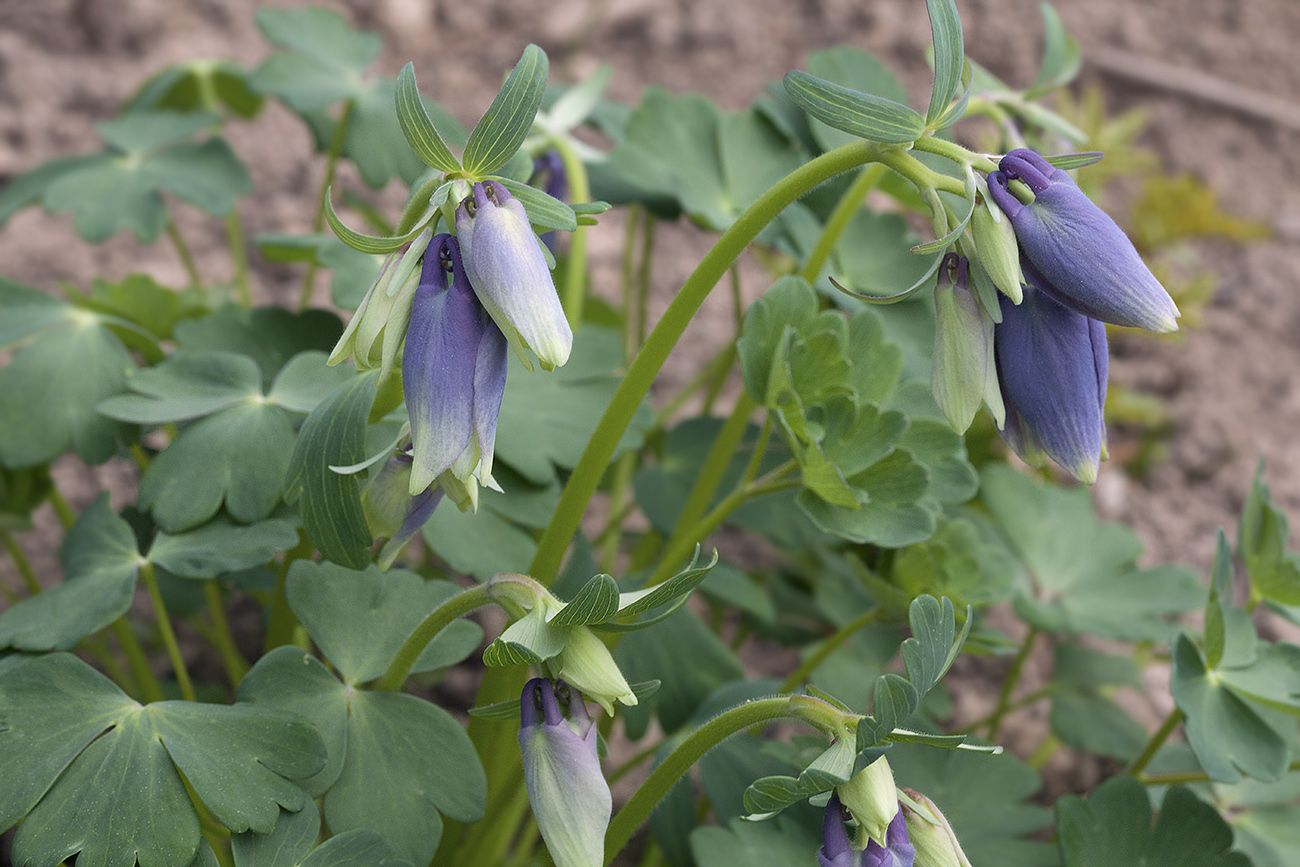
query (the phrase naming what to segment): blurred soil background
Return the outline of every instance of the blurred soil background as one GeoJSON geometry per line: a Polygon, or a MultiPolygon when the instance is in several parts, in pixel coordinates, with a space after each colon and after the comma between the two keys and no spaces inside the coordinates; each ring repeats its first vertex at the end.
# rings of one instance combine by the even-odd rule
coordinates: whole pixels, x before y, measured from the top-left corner
{"type": "MultiPolygon", "coordinates": [[[[1147,543],[1149,563],[1182,562],[1208,572],[1218,526],[1232,534],[1260,455],[1277,504],[1300,522],[1300,291],[1300,52],[1300,2],[1280,0],[1060,0],[1055,7],[1082,48],[1085,66],[1073,92],[1097,89],[1112,117],[1140,107],[1148,119],[1137,144],[1153,153],[1155,170],[1174,176],[1189,173],[1209,187],[1226,212],[1267,225],[1270,238],[1242,244],[1217,237],[1180,243],[1171,253],[1186,278],[1209,278],[1216,288],[1200,323],[1171,340],[1119,335],[1113,340],[1112,383],[1161,400],[1172,422],[1133,476],[1118,459],[1135,456],[1142,444],[1121,425],[1112,429],[1112,460],[1094,490],[1103,516],[1133,526],[1147,543]]],[[[355,0],[329,3],[357,27],[377,31],[387,44],[372,72],[390,76],[412,60],[423,90],[471,127],[528,41],[537,42],[550,54],[552,81],[573,81],[608,63],[615,71],[609,94],[631,105],[647,85],[703,93],[727,109],[741,109],[815,50],[846,43],[878,54],[900,76],[917,106],[929,97],[930,73],[923,55],[930,31],[923,0],[551,0],[548,4],[502,0],[355,0]]],[[[92,124],[109,118],[145,78],[170,63],[227,56],[253,68],[272,50],[253,24],[254,0],[0,0],[0,184],[50,158],[99,150],[92,124]]],[[[93,247],[76,237],[69,217],[27,209],[0,231],[0,275],[46,290],[145,271],[167,286],[183,286],[186,277],[170,244],[139,245],[126,232],[93,247]]],[[[230,123],[227,136],[252,173],[256,193],[238,204],[247,233],[309,233],[324,165],[303,125],[281,105],[269,101],[254,123],[230,123]]],[[[1015,87],[1033,81],[1041,50],[1041,25],[1036,0],[959,0],[969,56],[1015,87]]],[[[682,224],[659,227],[652,314],[658,314],[713,237],[682,224]]],[[[134,466],[123,462],[91,470],[65,457],[55,474],[77,509],[106,485],[120,507],[136,484],[134,466]]],[[[715,297],[694,326],[666,379],[681,383],[732,328],[730,300],[715,297]]],[[[224,227],[179,204],[173,211],[203,273],[218,281],[229,276],[224,227]]],[[[624,219],[612,214],[591,235],[596,292],[616,296],[624,219]]],[[[293,303],[301,278],[300,268],[263,263],[252,255],[257,300],[293,303]]],[[[959,714],[975,717],[992,706],[1001,667],[979,679],[951,678],[959,714]]],[[[1104,203],[1123,224],[1141,189],[1131,178],[1112,187],[1104,203]]],[[[57,575],[53,544],[28,538],[38,572],[57,575]]],[[[742,271],[745,298],[756,298],[768,284],[752,261],[742,271]]],[[[383,196],[385,212],[396,216],[404,194],[393,182],[383,196]]],[[[976,123],[957,127],[958,137],[977,145],[989,130],[976,123]]],[[[56,539],[56,522],[46,508],[38,517],[38,532],[56,539]]],[[[1152,724],[1169,709],[1156,705],[1139,716],[1152,724]]],[[[1092,785],[1087,772],[1061,788],[1092,785]]],[[[345,167],[340,184],[363,189],[345,167]]],[[[1151,689],[1167,702],[1167,682],[1158,681],[1151,689]]],[[[327,280],[321,279],[316,300],[325,301],[327,280]]]]}

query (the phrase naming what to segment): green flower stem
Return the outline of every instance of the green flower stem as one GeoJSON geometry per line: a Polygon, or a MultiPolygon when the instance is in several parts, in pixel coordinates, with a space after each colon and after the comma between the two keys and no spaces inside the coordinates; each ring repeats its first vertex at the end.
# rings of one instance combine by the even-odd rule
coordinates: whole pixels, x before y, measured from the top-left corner
{"type": "Polygon", "coordinates": [[[174,221],[169,218],[166,227],[166,232],[176,251],[191,284],[196,288],[202,290],[204,287],[191,252],[174,221]]]}
{"type": "Polygon", "coordinates": [[[310,558],[314,548],[304,532],[299,531],[299,544],[285,553],[279,572],[276,589],[273,591],[266,635],[264,640],[263,653],[267,653],[277,647],[294,643],[293,636],[297,621],[288,604],[285,592],[285,583],[290,566],[296,560],[310,558]]]}
{"type": "Polygon", "coordinates": [[[529,572],[546,586],[554,579],[566,550],[625,430],[674,346],[709,293],[757,234],[788,205],[817,185],[845,171],[888,155],[880,145],[858,140],[809,161],[776,184],[744,212],[713,246],[681,288],[633,361],[569,479],[554,516],[543,535],[529,572]]]}
{"type": "Polygon", "coordinates": [[[837,649],[858,631],[877,621],[883,612],[878,605],[864,612],[829,636],[786,680],[779,689],[784,693],[791,692],[801,684],[837,649]]]}
{"type": "Polygon", "coordinates": [[[987,740],[991,742],[995,741],[1003,719],[1010,709],[1012,695],[1019,680],[1039,632],[1036,627],[1031,627],[1022,641],[1020,648],[1002,685],[997,704],[988,724],[987,740]]]}
{"type": "Polygon", "coordinates": [[[145,703],[160,701],[164,697],[160,686],[151,668],[140,644],[124,615],[109,626],[127,660],[128,666],[139,688],[139,699],[145,703]]]}
{"type": "MultiPolygon", "coordinates": [[[[1212,780],[1204,771],[1194,771],[1190,772],[1179,772],[1148,774],[1140,774],[1137,778],[1143,785],[1182,785],[1206,782],[1212,780]]],[[[1287,769],[1288,772],[1300,771],[1300,759],[1290,763],[1287,769]]]]}
{"type": "Polygon", "coordinates": [[[807,258],[800,272],[801,276],[810,283],[815,283],[819,277],[834,248],[854,215],[858,212],[867,194],[876,187],[888,170],[883,164],[873,164],[863,168],[853,183],[840,199],[824,226],[821,234],[813,250],[807,258]]]}
{"type": "MultiPolygon", "coordinates": [[[[354,100],[348,99],[344,104],[329,146],[324,176],[318,198],[318,207],[313,223],[313,232],[318,234],[322,232],[325,224],[327,197],[332,186],[354,108],[354,100]]],[[[306,310],[311,303],[318,266],[314,259],[309,265],[303,281],[298,304],[298,311],[306,310]]]]}
{"type": "Polygon", "coordinates": [[[986,157],[971,151],[953,142],[932,136],[923,136],[914,143],[914,150],[926,152],[942,156],[960,165],[970,165],[980,171],[987,173],[997,169],[997,165],[986,157]]]}
{"type": "Polygon", "coordinates": [[[27,557],[18,543],[8,531],[2,531],[0,535],[4,547],[12,560],[30,595],[35,595],[41,592],[42,588],[27,557]]]}
{"type": "Polygon", "coordinates": [[[934,171],[911,154],[900,150],[891,150],[881,154],[878,161],[902,175],[920,189],[930,188],[964,197],[966,192],[963,182],[951,176],[934,171]]]}
{"type": "Polygon", "coordinates": [[[752,701],[726,711],[698,728],[667,756],[612,819],[605,838],[606,865],[610,864],[635,832],[678,780],[709,751],[731,735],[758,724],[792,716],[790,695],[752,701]]]}
{"type": "Polygon", "coordinates": [[[189,702],[197,699],[187,670],[158,585],[152,562],[145,561],[139,567],[140,573],[145,581],[152,604],[161,638],[171,661],[182,697],[189,702]]]}
{"type": "Polygon", "coordinates": [[[400,689],[426,646],[448,625],[467,613],[492,602],[488,584],[482,584],[467,589],[448,600],[428,615],[403,644],[396,656],[376,685],[377,689],[384,691],[396,691],[400,689]]]}
{"type": "Polygon", "coordinates": [[[209,613],[213,622],[213,628],[210,637],[223,659],[232,690],[237,690],[239,684],[249,669],[249,664],[235,645],[233,635],[226,617],[220,588],[215,580],[204,581],[204,593],[209,613]]]}
{"type": "Polygon", "coordinates": [[[233,206],[226,218],[226,225],[231,258],[234,269],[234,284],[241,303],[246,307],[251,307],[252,301],[247,254],[241,220],[237,206],[233,206]]]}
{"type": "MultiPolygon", "coordinates": [[[[757,404],[746,391],[742,391],[731,414],[712,444],[665,547],[668,553],[682,549],[685,537],[695,537],[695,532],[715,496],[718,487],[742,438],[757,404]]],[[[644,587],[653,587],[671,577],[678,562],[666,556],[644,587]]]]}
{"type": "MultiPolygon", "coordinates": [[[[565,285],[561,293],[564,309],[571,328],[575,331],[579,328],[582,319],[587,271],[587,226],[580,224],[571,234],[565,276],[565,285]]],[[[574,203],[584,203],[591,200],[587,173],[581,159],[563,136],[554,136],[549,142],[559,154],[564,165],[569,187],[569,200],[574,203]]]]}
{"type": "Polygon", "coordinates": [[[49,500],[60,522],[65,530],[69,530],[76,523],[77,517],[65,499],[56,487],[52,487],[49,494],[49,500]]]}
{"type": "Polygon", "coordinates": [[[1138,757],[1126,771],[1128,775],[1140,778],[1142,773],[1179,724],[1185,719],[1185,715],[1180,708],[1175,707],[1152,736],[1138,757]]]}

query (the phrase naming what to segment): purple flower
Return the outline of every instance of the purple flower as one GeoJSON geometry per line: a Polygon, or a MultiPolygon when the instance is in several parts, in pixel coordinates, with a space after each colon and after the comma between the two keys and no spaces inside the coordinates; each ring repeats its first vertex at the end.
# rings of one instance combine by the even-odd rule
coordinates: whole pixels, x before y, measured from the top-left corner
{"type": "Polygon", "coordinates": [[[1027,462],[1041,466],[1044,456],[1050,457],[1081,482],[1094,483],[1105,448],[1104,405],[1107,385],[1108,359],[1105,325],[1058,303],[1048,281],[1027,262],[1022,262],[1027,282],[1020,306],[1001,296],[1002,322],[995,327],[995,350],[998,377],[1006,410],[1002,437],[1027,462]]]}
{"type": "Polygon", "coordinates": [[[818,852],[819,867],[914,867],[915,850],[909,839],[903,812],[900,808],[888,826],[884,846],[873,839],[869,840],[866,849],[859,854],[852,849],[845,825],[844,810],[837,795],[832,793],[824,814],[823,835],[823,845],[818,852]]]}
{"type": "Polygon", "coordinates": [[[384,537],[388,539],[376,561],[381,568],[387,569],[407,542],[419,531],[432,515],[443,495],[442,487],[432,485],[413,495],[410,491],[410,478],[413,461],[408,447],[399,450],[371,477],[362,493],[362,504],[371,533],[376,538],[384,537]]]}
{"type": "MultiPolygon", "coordinates": [[[[569,192],[567,175],[562,157],[555,148],[550,148],[534,160],[532,176],[529,180],[529,185],[541,189],[548,195],[562,202],[566,200],[569,192]]],[[[555,247],[556,233],[553,229],[540,235],[540,240],[554,253],[555,247]]]]}
{"type": "Polygon", "coordinates": [[[403,386],[413,442],[409,492],[416,495],[438,480],[463,509],[476,504],[478,483],[497,489],[491,473],[497,419],[506,380],[506,340],[476,298],[465,271],[456,239],[449,235],[434,236],[426,251],[420,282],[413,303],[402,362],[403,386]]]}
{"type": "Polygon", "coordinates": [[[527,366],[532,368],[523,350],[534,351],[545,369],[562,366],[569,358],[573,336],[557,294],[541,247],[522,206],[499,182],[487,181],[474,184],[470,195],[461,204],[456,213],[456,229],[470,282],[483,305],[527,366]]]}
{"type": "Polygon", "coordinates": [[[596,729],[579,694],[573,693],[564,682],[537,677],[526,684],[521,697],[521,727],[519,735],[526,789],[541,834],[557,867],[600,867],[604,859],[604,838],[612,810],[612,797],[599,763],[596,729]],[[566,720],[560,704],[566,702],[570,718],[566,720]]]}
{"type": "Polygon", "coordinates": [[[1032,150],[1017,148],[1001,159],[998,170],[988,175],[988,189],[994,201],[1010,219],[1024,257],[1046,278],[1048,290],[1059,302],[1091,318],[1123,326],[1136,327],[1159,333],[1176,332],[1179,311],[1169,295],[1143,262],[1130,240],[1108,215],[1086,197],[1069,176],[1032,150]],[[1010,181],[1023,181],[1035,198],[1024,205],[1009,188],[1010,181]]]}

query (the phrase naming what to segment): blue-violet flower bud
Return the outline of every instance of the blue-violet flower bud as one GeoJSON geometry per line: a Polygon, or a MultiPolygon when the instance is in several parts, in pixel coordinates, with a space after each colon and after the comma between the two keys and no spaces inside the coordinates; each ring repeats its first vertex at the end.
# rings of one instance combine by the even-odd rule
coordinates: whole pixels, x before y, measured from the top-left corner
{"type": "Polygon", "coordinates": [[[462,509],[476,504],[478,483],[498,490],[491,473],[497,419],[506,380],[506,341],[477,300],[464,270],[456,238],[441,234],[430,241],[410,317],[402,365],[404,395],[410,420],[413,446],[409,491],[412,495],[424,490],[447,471],[457,484],[448,487],[462,509]]]}
{"type": "Polygon", "coordinates": [[[602,773],[598,754],[597,731],[580,696],[573,693],[563,681],[536,678],[526,683],[521,698],[521,727],[519,735],[526,789],[540,832],[557,867],[600,867],[604,859],[604,838],[612,811],[612,799],[608,784],[602,773]],[[560,703],[567,702],[570,717],[566,721],[560,703]]]}
{"type": "Polygon", "coordinates": [[[994,328],[998,376],[1007,413],[1001,435],[1014,451],[1032,465],[1042,465],[1044,456],[1050,457],[1076,478],[1087,483],[1095,482],[1105,447],[1104,407],[1108,370],[1107,344],[1104,324],[1057,303],[1044,277],[1025,261],[1026,283],[1023,304],[1016,305],[1001,297],[1002,322],[994,328]]]}
{"type": "Polygon", "coordinates": [[[1123,326],[1136,327],[1159,333],[1176,332],[1179,311],[1167,292],[1143,262],[1130,240],[1109,216],[1093,203],[1064,171],[1056,168],[1031,149],[1016,149],[1001,159],[998,170],[988,175],[988,190],[994,201],[1009,216],[1024,256],[1045,277],[1056,300],[1091,318],[1123,326]],[[1035,196],[1032,202],[1024,204],[1008,188],[1012,180],[1021,180],[1035,196]]]}
{"type": "MultiPolygon", "coordinates": [[[[909,839],[907,827],[901,807],[889,824],[884,846],[872,839],[868,844],[860,862],[861,867],[913,867],[916,853],[914,847],[909,839]]],[[[923,867],[932,867],[927,864],[923,867]]]]}
{"type": "Polygon", "coordinates": [[[935,290],[936,326],[931,375],[932,394],[954,430],[962,434],[968,429],[982,401],[987,404],[1000,427],[1004,423],[1005,413],[997,381],[994,354],[994,322],[971,291],[968,278],[968,260],[950,252],[941,268],[935,290]]]}
{"type": "Polygon", "coordinates": [[[836,794],[832,792],[824,814],[823,834],[823,844],[817,854],[819,867],[856,867],[854,855],[845,825],[844,810],[836,794]]]}
{"type": "Polygon", "coordinates": [[[442,497],[443,489],[434,484],[415,494],[410,493],[410,477],[413,460],[408,447],[399,450],[370,478],[362,492],[361,501],[370,531],[375,538],[388,538],[376,562],[383,569],[387,569],[407,542],[419,531],[432,515],[442,497]]]}
{"type": "Polygon", "coordinates": [[[532,349],[546,369],[562,366],[569,358],[573,336],[561,305],[541,247],[522,205],[497,181],[474,183],[470,196],[462,202],[456,213],[456,229],[469,279],[482,303],[527,367],[532,368],[523,350],[532,349]]]}

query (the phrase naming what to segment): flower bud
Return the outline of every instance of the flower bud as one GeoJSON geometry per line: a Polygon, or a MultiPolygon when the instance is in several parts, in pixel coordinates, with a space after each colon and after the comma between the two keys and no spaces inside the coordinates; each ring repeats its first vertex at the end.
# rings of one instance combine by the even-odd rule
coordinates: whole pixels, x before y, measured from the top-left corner
{"type": "Polygon", "coordinates": [[[613,714],[613,702],[617,701],[627,706],[637,705],[637,699],[618,667],[606,645],[585,625],[572,627],[564,648],[552,663],[556,676],[564,680],[596,702],[609,714],[613,714]]]}
{"type": "Polygon", "coordinates": [[[462,202],[456,213],[456,229],[469,278],[479,299],[527,367],[532,368],[523,350],[534,351],[545,369],[562,366],[569,358],[573,336],[561,305],[542,250],[522,205],[499,182],[487,181],[474,184],[471,195],[462,202]]]}
{"type": "Polygon", "coordinates": [[[979,261],[997,289],[1017,304],[1022,300],[1022,276],[1019,250],[1014,229],[1010,221],[988,198],[977,204],[971,218],[971,231],[979,261]]]}
{"type": "Polygon", "coordinates": [[[955,431],[963,433],[968,429],[981,403],[986,402],[1001,428],[1004,422],[1005,413],[997,378],[994,354],[994,323],[970,289],[967,278],[968,261],[950,253],[951,264],[946,260],[935,289],[936,329],[931,374],[932,394],[955,431]]]}
{"type": "Polygon", "coordinates": [[[859,843],[865,846],[868,839],[883,843],[887,841],[887,832],[891,822],[898,813],[899,805],[895,783],[890,766],[884,756],[880,756],[846,782],[836,787],[837,795],[859,826],[859,843]]]}
{"type": "Polygon", "coordinates": [[[406,451],[400,451],[392,457],[371,477],[361,495],[362,506],[372,537],[388,539],[381,551],[377,563],[383,569],[387,569],[407,542],[429,519],[442,497],[442,488],[431,486],[413,495],[408,491],[413,459],[406,451]]]}
{"type": "Polygon", "coordinates": [[[916,863],[925,867],[972,867],[945,817],[933,802],[919,793],[909,789],[903,789],[902,810],[910,840],[915,849],[916,863]]]}
{"type": "Polygon", "coordinates": [[[538,828],[557,867],[600,867],[604,860],[604,839],[612,811],[612,797],[599,763],[597,733],[580,696],[571,693],[566,684],[538,678],[526,683],[521,698],[521,726],[519,735],[526,788],[538,828]],[[560,704],[567,703],[569,718],[565,718],[560,704]]]}

